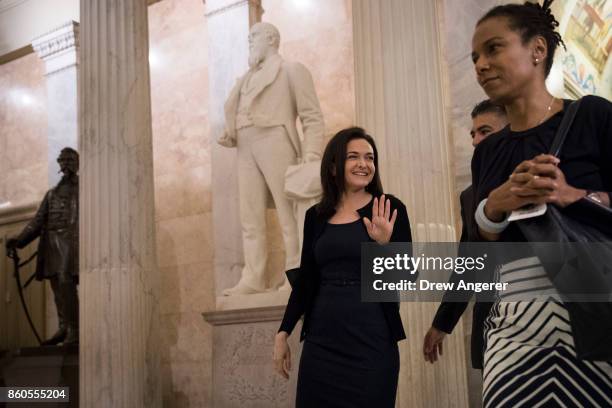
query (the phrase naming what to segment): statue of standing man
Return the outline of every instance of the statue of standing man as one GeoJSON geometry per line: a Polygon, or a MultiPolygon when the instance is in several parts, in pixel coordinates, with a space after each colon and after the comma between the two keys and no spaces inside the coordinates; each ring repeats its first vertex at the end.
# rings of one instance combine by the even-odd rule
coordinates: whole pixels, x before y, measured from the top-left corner
{"type": "Polygon", "coordinates": [[[286,61],[278,54],[280,35],[276,27],[268,23],[258,23],[252,26],[249,35],[249,71],[238,80],[225,103],[225,131],[218,143],[227,147],[237,147],[239,194],[244,258],[245,262],[241,278],[237,285],[224,291],[224,295],[257,293],[267,291],[265,271],[267,259],[266,230],[266,204],[269,190],[274,201],[282,230],[286,258],[284,267],[291,269],[300,265],[298,229],[292,202],[284,194],[285,174],[288,166],[303,162],[320,160],[323,147],[324,123],[312,78],[306,67],[299,63],[286,61]],[[300,140],[296,126],[298,116],[302,125],[304,140],[300,140]]]}
{"type": "Polygon", "coordinates": [[[79,269],[79,190],[78,181],[79,155],[74,149],[67,147],[61,151],[57,160],[63,176],[58,184],[47,192],[35,216],[17,237],[8,239],[6,245],[8,249],[24,247],[39,236],[36,272],[36,280],[48,279],[52,289],[58,317],[59,329],[53,336],[42,343],[43,345],[66,344],[78,343],[79,336],[78,327],[78,302],[77,289],[79,269]]]}

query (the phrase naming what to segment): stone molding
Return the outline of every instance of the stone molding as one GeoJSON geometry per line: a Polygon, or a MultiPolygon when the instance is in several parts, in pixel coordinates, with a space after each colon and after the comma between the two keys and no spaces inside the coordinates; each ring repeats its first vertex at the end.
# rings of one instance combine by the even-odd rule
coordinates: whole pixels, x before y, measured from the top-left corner
{"type": "Polygon", "coordinates": [[[38,202],[31,203],[21,205],[10,206],[0,209],[0,226],[5,225],[11,224],[27,220],[33,218],[40,203],[38,202]]]}
{"type": "Polygon", "coordinates": [[[79,23],[70,21],[57,28],[37,38],[32,41],[32,46],[39,57],[45,62],[46,68],[46,74],[48,75],[66,68],[77,65],[77,52],[79,45],[79,23]]]}
{"type": "Polygon", "coordinates": [[[282,319],[285,309],[285,305],[280,306],[274,306],[255,308],[218,311],[205,312],[202,314],[205,321],[215,326],[229,325],[234,324],[253,323],[273,321],[279,321],[282,319]]]}

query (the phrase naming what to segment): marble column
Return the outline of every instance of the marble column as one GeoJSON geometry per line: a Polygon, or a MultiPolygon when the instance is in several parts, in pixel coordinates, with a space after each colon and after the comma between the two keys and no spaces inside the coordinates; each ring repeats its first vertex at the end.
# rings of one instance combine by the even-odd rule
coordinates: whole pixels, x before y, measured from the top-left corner
{"type": "Polygon", "coordinates": [[[159,282],[155,245],[154,202],[153,180],[147,3],[143,1],[119,0],[108,2],[80,0],[81,42],[79,107],[81,166],[80,191],[80,258],[81,262],[80,293],[80,407],[162,407],[159,349],[159,282]]]}
{"type": "MultiPolygon", "coordinates": [[[[442,67],[438,2],[427,0],[353,0],[353,14],[357,123],[367,129],[377,139],[380,155],[380,167],[385,190],[399,196],[407,206],[413,230],[413,241],[429,242],[455,241],[454,181],[451,173],[453,157],[446,114],[447,98],[444,92],[445,78],[442,67]]],[[[424,362],[422,351],[423,337],[429,327],[437,305],[429,303],[403,303],[401,309],[402,318],[407,329],[408,340],[400,343],[401,357],[401,369],[398,390],[398,407],[460,407],[468,405],[464,346],[462,324],[458,325],[454,333],[445,340],[445,354],[434,367],[424,362]]]]}
{"type": "Polygon", "coordinates": [[[47,95],[48,133],[48,174],[49,186],[55,186],[61,177],[56,160],[62,148],[67,147],[77,148],[78,135],[77,112],[78,108],[77,101],[77,79],[79,24],[73,21],[69,21],[56,29],[39,37],[32,41],[32,46],[40,58],[45,62],[47,95]]]}
{"type": "Polygon", "coordinates": [[[214,248],[215,294],[219,296],[222,290],[233,286],[240,278],[243,261],[241,229],[239,213],[239,200],[236,172],[237,165],[236,149],[228,149],[217,144],[216,140],[223,134],[225,121],[223,107],[229,93],[238,78],[248,70],[248,36],[251,25],[260,20],[262,11],[260,0],[206,0],[206,12],[208,35],[209,122],[210,121],[212,176],[212,200],[214,248]]]}
{"type": "MultiPolygon", "coordinates": [[[[472,122],[470,112],[476,104],[487,97],[482,88],[478,85],[471,56],[471,40],[478,19],[482,16],[491,8],[507,1],[501,0],[468,0],[460,2],[453,0],[443,0],[443,18],[442,31],[445,47],[445,64],[448,68],[450,105],[449,114],[453,144],[454,160],[454,174],[456,191],[457,195],[471,183],[471,173],[470,164],[474,149],[471,144],[471,138],[469,134],[472,122]]],[[[482,371],[472,368],[469,348],[471,340],[472,316],[472,310],[470,306],[463,315],[464,341],[467,352],[467,361],[466,366],[469,392],[470,406],[478,406],[482,404],[482,371]]]]}

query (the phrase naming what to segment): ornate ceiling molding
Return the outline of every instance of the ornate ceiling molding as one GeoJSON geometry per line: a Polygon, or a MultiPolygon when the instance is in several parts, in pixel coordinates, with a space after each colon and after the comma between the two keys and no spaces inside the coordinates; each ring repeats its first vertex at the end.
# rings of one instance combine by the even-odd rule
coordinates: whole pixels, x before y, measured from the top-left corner
{"type": "Polygon", "coordinates": [[[54,29],[32,41],[32,46],[40,58],[44,59],[54,54],[60,53],[64,51],[78,47],[78,36],[79,24],[73,21],[70,21],[55,29],[54,29]]]}
{"type": "Polygon", "coordinates": [[[51,74],[76,65],[78,61],[77,57],[79,33],[79,24],[73,21],[70,21],[32,41],[32,46],[39,57],[45,62],[47,75],[51,74]]]}

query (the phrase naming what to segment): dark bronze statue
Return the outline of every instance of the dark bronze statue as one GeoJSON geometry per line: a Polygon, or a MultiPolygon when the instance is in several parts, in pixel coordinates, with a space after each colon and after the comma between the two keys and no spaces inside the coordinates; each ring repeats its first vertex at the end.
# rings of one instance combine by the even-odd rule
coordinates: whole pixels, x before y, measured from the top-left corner
{"type": "Polygon", "coordinates": [[[78,300],[77,289],[79,270],[79,229],[78,225],[79,215],[78,207],[79,203],[78,171],[79,163],[79,155],[75,150],[67,147],[62,150],[57,160],[63,176],[58,184],[47,192],[35,216],[17,237],[7,240],[7,249],[22,248],[39,236],[36,276],[37,280],[49,279],[53,292],[58,315],[59,329],[52,337],[42,343],[43,345],[66,344],[78,343],[78,300]]]}

